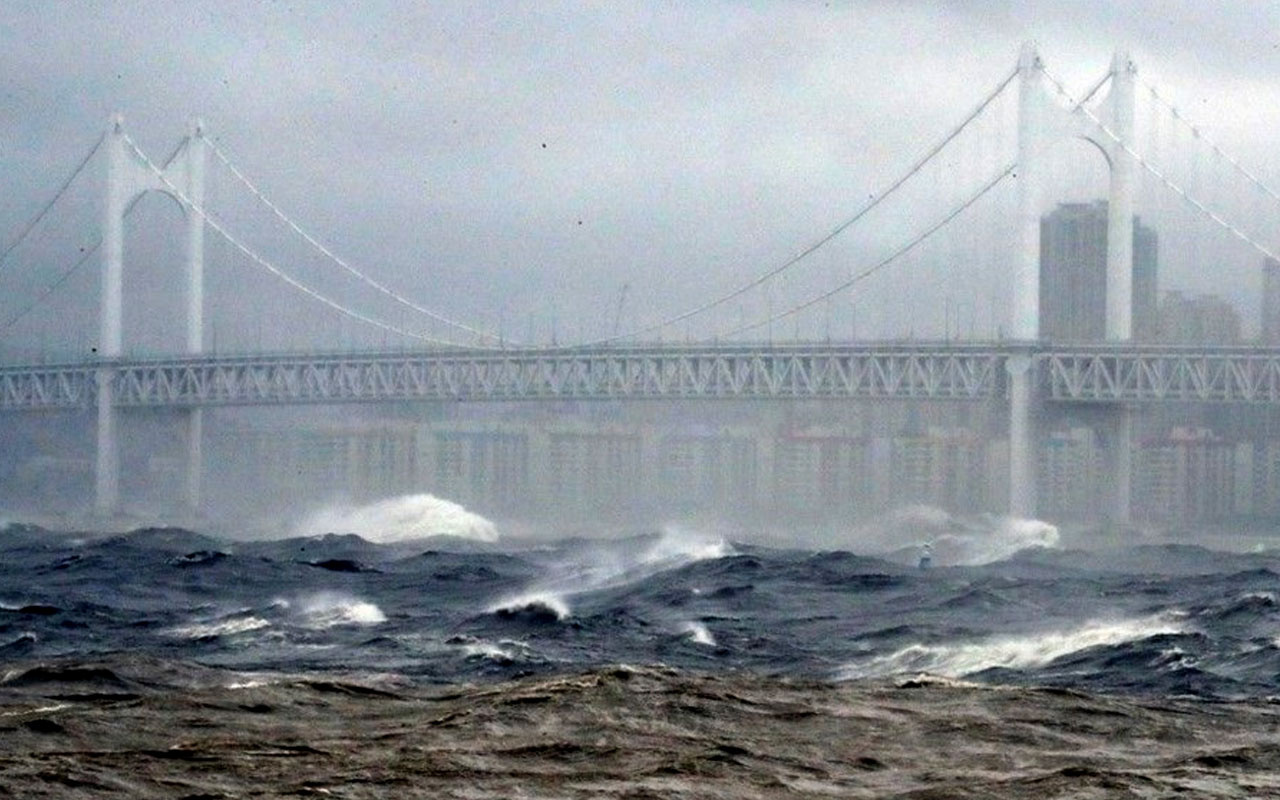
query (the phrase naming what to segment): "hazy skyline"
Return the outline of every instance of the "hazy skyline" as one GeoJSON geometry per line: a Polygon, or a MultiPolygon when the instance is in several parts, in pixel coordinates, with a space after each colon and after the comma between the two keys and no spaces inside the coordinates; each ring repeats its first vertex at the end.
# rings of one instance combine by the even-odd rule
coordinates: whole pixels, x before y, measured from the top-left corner
{"type": "MultiPolygon", "coordinates": [[[[1280,96],[1271,84],[1280,50],[1280,3],[1077,3],[1067,12],[1054,3],[464,4],[61,3],[9,3],[0,29],[4,95],[0,156],[9,189],[0,200],[0,229],[6,242],[45,200],[118,109],[142,147],[160,158],[200,114],[211,137],[287,211],[355,265],[445,314],[517,336],[557,315],[561,340],[605,331],[621,286],[630,284],[625,316],[634,326],[719,294],[788,257],[846,217],[967,112],[1013,66],[1021,41],[1036,39],[1047,64],[1077,92],[1106,70],[1114,49],[1130,49],[1142,74],[1268,184],[1280,184],[1280,165],[1267,139],[1280,125],[1280,96]]],[[[837,281],[875,246],[856,239],[770,300],[726,315],[746,317],[837,281]]],[[[8,316],[17,296],[65,267],[55,247],[45,262],[19,253],[0,269],[0,312],[8,316]]],[[[1224,291],[1252,318],[1245,289],[1253,275],[1201,275],[1170,262],[1163,288],[1224,291]]],[[[132,235],[154,263],[181,256],[172,215],[157,203],[141,210],[163,230],[132,235]]],[[[150,297],[170,273],[153,266],[131,268],[136,284],[150,297]]],[[[212,192],[247,207],[251,200],[225,181],[212,192]]],[[[1104,167],[1094,162],[1079,169],[1096,176],[1104,167]]]]}

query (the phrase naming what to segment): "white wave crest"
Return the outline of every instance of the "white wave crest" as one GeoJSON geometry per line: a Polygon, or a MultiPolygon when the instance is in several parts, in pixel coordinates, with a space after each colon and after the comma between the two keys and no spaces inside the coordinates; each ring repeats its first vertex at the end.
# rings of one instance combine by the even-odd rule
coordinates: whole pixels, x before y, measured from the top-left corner
{"type": "Polygon", "coordinates": [[[734,555],[732,547],[720,537],[714,537],[668,524],[657,538],[644,540],[638,548],[633,540],[619,543],[605,542],[585,550],[574,560],[553,567],[553,574],[544,585],[559,593],[576,593],[632,583],[659,573],[702,561],[734,555]]]}
{"type": "Polygon", "coordinates": [[[494,523],[456,503],[430,494],[423,493],[398,496],[361,506],[333,506],[321,509],[307,516],[296,528],[298,535],[317,535],[327,533],[355,533],[372,542],[390,543],[443,535],[489,542],[495,541],[500,537],[494,523]]]}
{"type": "Polygon", "coordinates": [[[233,636],[265,628],[271,625],[270,621],[254,616],[238,617],[238,618],[196,623],[175,627],[169,633],[173,636],[181,638],[198,639],[233,636]]]}
{"type": "Polygon", "coordinates": [[[960,557],[955,563],[969,565],[985,564],[1006,559],[1021,550],[1034,547],[1049,548],[1058,546],[1060,536],[1059,529],[1051,524],[1040,520],[1011,517],[997,518],[996,525],[988,531],[980,531],[958,538],[961,552],[960,557]]]}
{"type": "Polygon", "coordinates": [[[342,593],[323,592],[300,599],[298,606],[307,626],[314,628],[326,628],[344,625],[375,625],[386,621],[385,615],[377,605],[342,593]]]}
{"type": "Polygon", "coordinates": [[[562,596],[554,593],[542,591],[534,591],[499,601],[486,609],[486,613],[513,615],[524,613],[536,613],[544,610],[555,617],[556,621],[563,621],[571,615],[571,608],[562,596]]]}
{"type": "Polygon", "coordinates": [[[1180,633],[1185,630],[1166,615],[1140,619],[1106,622],[1091,622],[1074,630],[1038,633],[1019,637],[1002,637],[970,642],[933,645],[913,644],[893,653],[873,658],[864,662],[845,665],[838,673],[839,679],[855,679],[918,672],[954,677],[960,677],[992,668],[1026,669],[1041,666],[1069,654],[1097,646],[1113,645],[1161,634],[1180,633]]]}
{"type": "Polygon", "coordinates": [[[693,642],[701,645],[716,646],[716,641],[706,626],[702,623],[694,621],[689,621],[684,623],[681,627],[682,632],[688,636],[693,642]]]}
{"type": "Polygon", "coordinates": [[[550,575],[530,586],[523,594],[505,598],[487,608],[485,612],[512,614],[539,604],[556,614],[558,619],[568,618],[570,611],[567,598],[587,592],[630,584],[656,574],[703,560],[719,558],[735,554],[732,548],[723,538],[709,536],[674,526],[665,526],[658,537],[633,540],[599,542],[587,547],[570,559],[548,565],[550,575]]]}
{"type": "Polygon", "coordinates": [[[1040,520],[990,515],[964,517],[954,516],[943,510],[927,506],[913,506],[895,511],[852,531],[853,544],[874,551],[891,551],[915,564],[926,545],[930,548],[932,561],[935,566],[978,565],[1006,559],[1021,550],[1038,547],[1049,548],[1059,546],[1060,534],[1056,526],[1040,520]]]}

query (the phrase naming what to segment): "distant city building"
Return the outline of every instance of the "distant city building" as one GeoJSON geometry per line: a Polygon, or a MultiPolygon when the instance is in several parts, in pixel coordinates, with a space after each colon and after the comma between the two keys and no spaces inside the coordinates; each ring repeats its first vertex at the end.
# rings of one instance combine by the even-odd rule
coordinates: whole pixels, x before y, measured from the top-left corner
{"type": "Polygon", "coordinates": [[[1166,292],[1160,306],[1159,319],[1159,342],[1171,344],[1211,345],[1226,345],[1239,344],[1241,337],[1241,322],[1238,312],[1229,302],[1215,295],[1187,295],[1177,291],[1166,292]]]}
{"type": "Polygon", "coordinates": [[[868,442],[848,431],[833,428],[808,427],[781,432],[773,441],[773,456],[774,504],[777,509],[790,513],[812,514],[863,508],[868,492],[868,442]]]}
{"type": "Polygon", "coordinates": [[[1263,344],[1272,345],[1280,345],[1280,263],[1274,259],[1266,258],[1263,264],[1263,280],[1261,318],[1261,340],[1263,344]]]}
{"type": "Polygon", "coordinates": [[[700,430],[684,428],[667,433],[658,440],[658,483],[662,488],[663,507],[674,511],[693,510],[708,504],[716,508],[749,511],[757,507],[759,475],[759,443],[749,430],[710,429],[700,430]]]}
{"type": "Polygon", "coordinates": [[[973,432],[964,429],[942,430],[934,429],[923,434],[895,436],[892,446],[893,499],[897,502],[919,503],[953,511],[982,507],[987,493],[987,456],[985,442],[973,432]]]}
{"type": "Polygon", "coordinates": [[[1103,473],[1102,452],[1094,432],[1088,427],[1077,427],[1067,431],[1054,431],[1049,434],[1039,450],[1038,473],[1038,514],[1055,520],[1082,521],[1096,519],[1102,506],[1099,478],[1103,473]]]}
{"type": "MultiPolygon", "coordinates": [[[[1106,273],[1108,204],[1105,200],[1091,203],[1065,203],[1041,219],[1040,292],[1040,330],[1042,338],[1057,341],[1103,341],[1106,337],[1106,273]]],[[[1135,216],[1133,249],[1132,332],[1135,341],[1152,341],[1156,334],[1158,244],[1156,232],[1145,226],[1135,216]]]]}
{"type": "Polygon", "coordinates": [[[1165,437],[1141,443],[1135,454],[1134,484],[1135,516],[1154,521],[1175,522],[1198,521],[1226,517],[1235,513],[1236,447],[1205,428],[1173,427],[1165,437]]]}

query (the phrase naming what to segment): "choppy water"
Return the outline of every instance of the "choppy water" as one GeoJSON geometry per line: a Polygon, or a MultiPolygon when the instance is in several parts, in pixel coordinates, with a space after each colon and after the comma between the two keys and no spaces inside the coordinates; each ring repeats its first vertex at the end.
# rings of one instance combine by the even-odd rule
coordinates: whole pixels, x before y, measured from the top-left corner
{"type": "Polygon", "coordinates": [[[378,545],[353,535],[327,535],[262,542],[234,542],[178,529],[149,529],[108,537],[58,533],[14,525],[0,533],[0,652],[7,660],[76,657],[122,651],[246,670],[340,669],[402,674],[427,683],[502,678],[629,663],[842,680],[920,673],[983,681],[1212,697],[1263,696],[1280,691],[1280,552],[1225,553],[1187,545],[1133,545],[1093,551],[1032,547],[983,565],[916,567],[908,550],[885,557],[760,547],[675,530],[611,541],[575,539],[525,549],[453,538],[378,545]]]}
{"type": "MultiPolygon", "coordinates": [[[[519,697],[572,679],[603,687],[623,664],[658,696],[689,691],[687,718],[664,718],[662,724],[698,728],[702,713],[751,722],[739,699],[750,690],[790,709],[770,735],[862,714],[892,728],[894,713],[924,697],[916,686],[943,693],[912,713],[986,714],[985,707],[1015,702],[1074,707],[1039,720],[1044,736],[1078,712],[1137,717],[1174,702],[1193,705],[1141,732],[1166,761],[1123,769],[1163,781],[1176,760],[1206,757],[1232,724],[1233,748],[1264,748],[1245,759],[1260,775],[1272,769],[1280,725],[1267,709],[1280,686],[1280,551],[1233,553],[1182,544],[1131,543],[1090,550],[1056,547],[1056,538],[1028,523],[993,523],[934,541],[934,567],[919,569],[915,545],[875,555],[751,545],[675,529],[614,540],[569,539],[535,546],[450,537],[377,543],[349,534],[250,542],[221,539],[181,529],[145,529],[111,537],[11,525],[0,531],[0,694],[13,729],[42,743],[76,725],[111,724],[103,703],[146,716],[147,703],[211,691],[226,706],[226,692],[268,692],[253,703],[240,696],[222,711],[245,715],[245,708],[291,709],[287,725],[302,725],[315,692],[341,695],[353,719],[372,712],[367,699],[389,691],[404,702],[436,704],[444,697],[519,697]],[[12,726],[44,719],[49,730],[12,726]],[[953,681],[921,684],[920,673],[953,681]]],[[[854,760],[838,782],[814,752],[793,755],[788,769],[770,767],[782,795],[815,787],[901,789],[930,785],[922,752],[889,779],[863,780],[854,760]],[[804,778],[798,762],[828,772],[804,778]]],[[[1094,770],[1116,769],[1104,726],[1069,748],[1093,748],[1094,770]]],[[[1023,759],[999,780],[1017,782],[1044,753],[1033,735],[1023,759]]],[[[537,755],[564,767],[593,756],[575,750],[537,755]]],[[[580,702],[642,703],[601,689],[580,702]]],[[[454,724],[457,741],[481,741],[484,731],[454,724]]],[[[522,709],[519,723],[542,731],[551,722],[522,709]]],[[[585,729],[564,739],[568,748],[594,747],[585,729]]],[[[910,759],[908,744],[868,759],[910,759]]],[[[721,758],[746,763],[764,755],[733,752],[721,758]]],[[[1066,767],[1051,758],[1037,767],[1044,775],[1066,767]]],[[[510,776],[496,766],[492,778],[510,790],[510,776]]],[[[1196,762],[1206,775],[1231,766],[1196,762]]],[[[110,769],[97,786],[115,786],[110,769]]],[[[740,787],[723,796],[756,796],[740,787]]]]}

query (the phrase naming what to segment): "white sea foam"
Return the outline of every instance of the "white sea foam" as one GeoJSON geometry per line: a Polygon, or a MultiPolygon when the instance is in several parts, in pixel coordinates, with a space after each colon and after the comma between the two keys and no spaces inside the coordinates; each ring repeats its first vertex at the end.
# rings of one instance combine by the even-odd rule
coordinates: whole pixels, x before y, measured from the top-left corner
{"type": "Polygon", "coordinates": [[[308,627],[315,628],[326,628],[344,625],[375,625],[386,621],[385,615],[377,605],[346,594],[331,592],[322,592],[299,599],[297,605],[308,627]]]}
{"type": "Polygon", "coordinates": [[[483,658],[500,662],[509,662],[521,659],[527,656],[529,649],[528,645],[522,642],[505,639],[495,643],[482,640],[461,645],[466,658],[483,658]]]}
{"type": "Polygon", "coordinates": [[[72,707],[70,703],[58,703],[50,705],[0,712],[0,717],[4,717],[21,716],[29,714],[43,714],[54,713],[72,707]]]}
{"type": "Polygon", "coordinates": [[[692,641],[698,644],[710,646],[716,646],[716,641],[708,629],[703,623],[694,621],[686,621],[681,627],[682,632],[689,636],[692,641]]]}
{"type": "Polygon", "coordinates": [[[451,501],[424,493],[389,498],[361,506],[333,506],[321,509],[309,515],[297,526],[296,533],[300,535],[317,535],[327,533],[355,533],[372,542],[389,543],[442,535],[492,542],[500,538],[496,526],[489,520],[451,501]]]}
{"type": "Polygon", "coordinates": [[[1073,630],[1046,632],[1015,637],[996,637],[975,641],[932,645],[914,644],[892,653],[844,666],[837,675],[843,680],[917,672],[959,677],[992,668],[1026,669],[1041,666],[1069,654],[1093,647],[1119,644],[1160,634],[1179,633],[1185,630],[1167,614],[1142,619],[1091,622],[1073,630]]]}
{"type": "Polygon", "coordinates": [[[182,638],[197,639],[219,637],[227,637],[262,629],[270,626],[270,622],[259,617],[250,616],[206,622],[194,623],[173,628],[169,635],[182,638]]]}

